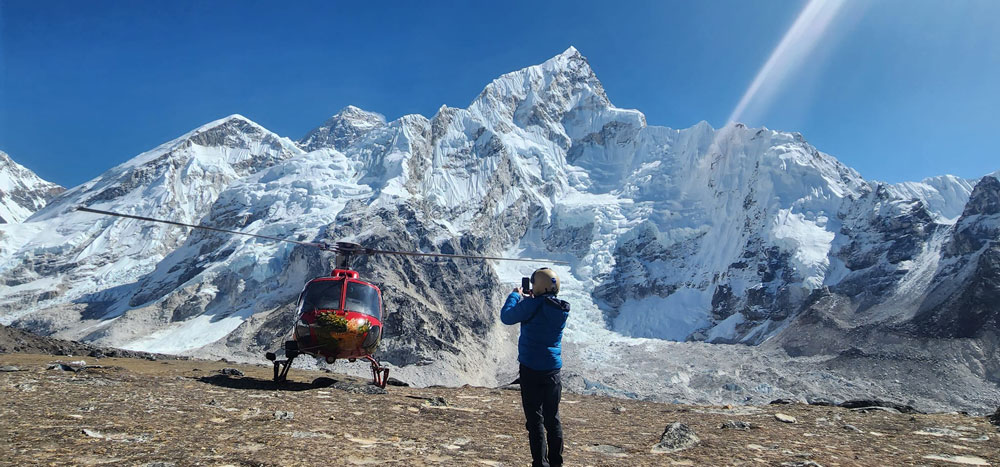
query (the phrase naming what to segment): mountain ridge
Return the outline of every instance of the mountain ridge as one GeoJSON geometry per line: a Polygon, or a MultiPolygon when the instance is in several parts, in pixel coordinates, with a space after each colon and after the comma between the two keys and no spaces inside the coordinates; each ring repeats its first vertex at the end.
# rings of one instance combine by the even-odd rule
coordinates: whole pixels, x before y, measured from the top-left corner
{"type": "Polygon", "coordinates": [[[42,179],[32,171],[14,161],[7,153],[0,151],[0,223],[19,223],[28,218],[32,213],[45,206],[48,201],[62,192],[65,188],[42,179]]]}

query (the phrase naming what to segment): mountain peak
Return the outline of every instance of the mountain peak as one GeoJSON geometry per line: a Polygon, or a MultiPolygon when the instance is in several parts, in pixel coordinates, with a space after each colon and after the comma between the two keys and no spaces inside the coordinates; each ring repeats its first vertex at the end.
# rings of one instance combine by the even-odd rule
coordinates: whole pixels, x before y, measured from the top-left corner
{"type": "Polygon", "coordinates": [[[6,152],[0,150],[0,223],[20,222],[27,218],[33,213],[45,206],[49,199],[65,190],[60,186],[42,179],[32,171],[14,161],[6,152]]]}
{"type": "Polygon", "coordinates": [[[249,124],[257,128],[263,129],[263,127],[250,119],[240,114],[231,114],[231,115],[210,122],[202,125],[191,132],[192,134],[201,132],[224,126],[233,124],[241,126],[249,124]]]}
{"type": "Polygon", "coordinates": [[[382,114],[368,111],[353,105],[347,105],[324,123],[324,125],[335,122],[337,120],[348,120],[353,124],[363,126],[374,126],[379,124],[383,124],[387,121],[382,114]]]}
{"type": "Polygon", "coordinates": [[[583,78],[597,80],[586,58],[574,47],[571,46],[566,50],[542,63],[539,67],[544,71],[577,75],[583,78]]]}
{"type": "Polygon", "coordinates": [[[560,57],[572,58],[573,57],[582,57],[581,53],[574,46],[570,45],[565,51],[558,55],[560,57]]]}
{"type": "Polygon", "coordinates": [[[470,109],[483,115],[492,115],[491,120],[506,114],[509,117],[547,114],[551,116],[569,111],[573,107],[581,104],[593,108],[612,107],[603,87],[584,56],[576,48],[571,46],[561,53],[541,63],[502,75],[487,85],[473,103],[470,109]],[[529,109],[547,107],[546,111],[539,113],[529,109]]]}
{"type": "Polygon", "coordinates": [[[342,151],[352,143],[368,132],[384,125],[387,121],[383,115],[365,110],[353,105],[348,105],[326,120],[323,124],[307,133],[298,143],[299,146],[308,151],[329,147],[342,151]]]}
{"type": "Polygon", "coordinates": [[[977,183],[973,189],[968,202],[963,213],[963,217],[967,217],[973,215],[992,215],[1000,213],[1000,180],[994,176],[985,176],[977,183]]]}

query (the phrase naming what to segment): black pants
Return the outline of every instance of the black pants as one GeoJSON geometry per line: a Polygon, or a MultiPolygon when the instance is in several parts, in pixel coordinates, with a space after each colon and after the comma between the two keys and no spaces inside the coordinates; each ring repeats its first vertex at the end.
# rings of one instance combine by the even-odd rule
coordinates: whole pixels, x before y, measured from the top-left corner
{"type": "Polygon", "coordinates": [[[558,467],[563,465],[563,434],[558,411],[561,394],[561,381],[559,369],[544,371],[537,371],[520,365],[520,382],[522,402],[529,437],[529,441],[534,467],[558,467]]]}

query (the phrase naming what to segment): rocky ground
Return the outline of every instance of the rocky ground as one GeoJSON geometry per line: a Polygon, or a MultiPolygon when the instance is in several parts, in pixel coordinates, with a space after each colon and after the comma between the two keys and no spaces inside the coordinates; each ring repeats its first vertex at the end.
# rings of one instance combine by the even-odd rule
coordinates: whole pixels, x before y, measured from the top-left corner
{"type": "MultiPolygon", "coordinates": [[[[525,465],[529,464],[518,391],[510,389],[388,387],[384,392],[364,381],[325,372],[293,369],[288,383],[277,390],[271,382],[271,368],[214,361],[101,358],[20,353],[0,353],[0,442],[5,448],[0,464],[241,465],[391,464],[402,465],[525,465]]],[[[754,406],[688,406],[567,393],[563,396],[562,415],[567,439],[566,458],[569,465],[1000,465],[1000,432],[987,418],[957,414],[908,414],[889,409],[852,409],[799,404],[754,406]]]]}
{"type": "Polygon", "coordinates": [[[150,360],[165,359],[187,359],[185,357],[97,346],[89,343],[59,339],[33,334],[17,328],[0,325],[0,354],[13,352],[47,354],[61,356],[70,356],[74,355],[100,358],[111,357],[134,358],[142,358],[150,360]]]}

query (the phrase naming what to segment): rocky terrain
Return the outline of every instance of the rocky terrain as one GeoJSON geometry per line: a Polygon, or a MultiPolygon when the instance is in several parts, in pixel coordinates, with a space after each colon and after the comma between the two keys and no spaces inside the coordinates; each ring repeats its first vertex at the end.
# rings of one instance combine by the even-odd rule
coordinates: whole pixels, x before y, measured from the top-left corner
{"type": "Polygon", "coordinates": [[[59,356],[76,356],[96,358],[114,357],[127,358],[138,358],[150,360],[164,359],[169,360],[184,359],[188,358],[168,355],[98,346],[83,342],[69,341],[36,335],[19,329],[0,325],[0,354],[11,353],[21,353],[44,354],[59,356]]]}
{"type": "MultiPolygon", "coordinates": [[[[339,464],[444,465],[528,465],[529,461],[517,388],[415,388],[390,386],[384,391],[356,379],[327,372],[293,369],[290,382],[277,389],[270,380],[271,368],[201,360],[152,360],[9,353],[0,355],[0,442],[5,446],[2,464],[147,465],[225,465],[248,466],[339,464]]],[[[804,466],[935,465],[997,465],[1000,461],[1000,431],[988,418],[958,414],[922,414],[859,403],[852,408],[801,404],[766,405],[761,407],[681,405],[564,393],[561,409],[567,442],[565,455],[568,465],[765,465],[804,466]]]]}

